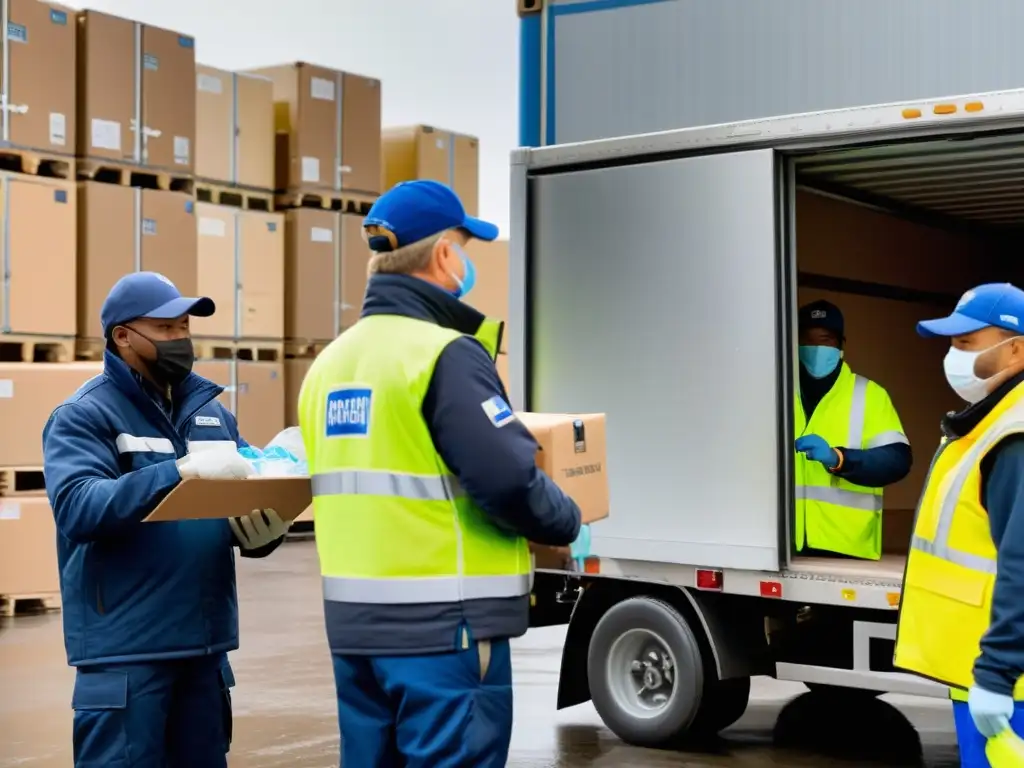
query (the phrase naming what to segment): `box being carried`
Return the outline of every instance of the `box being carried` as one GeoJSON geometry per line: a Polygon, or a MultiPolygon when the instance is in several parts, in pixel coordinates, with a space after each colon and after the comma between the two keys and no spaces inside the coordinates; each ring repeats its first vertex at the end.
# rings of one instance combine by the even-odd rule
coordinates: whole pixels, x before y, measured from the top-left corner
{"type": "Polygon", "coordinates": [[[517,416],[538,442],[537,465],[556,482],[559,487],[577,503],[581,510],[583,523],[592,523],[607,517],[609,513],[609,492],[606,465],[606,418],[604,414],[554,414],[519,412],[517,416]]]}
{"type": "MultiPolygon", "coordinates": [[[[609,493],[606,463],[606,418],[604,414],[553,414],[518,412],[517,416],[538,442],[537,465],[556,482],[559,487],[577,503],[581,510],[583,523],[592,523],[607,517],[609,513],[609,493]]],[[[535,560],[535,567],[540,569],[561,570],[570,568],[570,551],[568,547],[553,547],[531,543],[530,548],[535,560]]]]}

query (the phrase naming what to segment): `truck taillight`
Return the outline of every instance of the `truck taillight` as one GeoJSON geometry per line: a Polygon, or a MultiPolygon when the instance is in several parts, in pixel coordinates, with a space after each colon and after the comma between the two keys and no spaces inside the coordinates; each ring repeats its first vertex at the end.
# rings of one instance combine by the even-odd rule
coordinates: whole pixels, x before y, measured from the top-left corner
{"type": "Polygon", "coordinates": [[[723,572],[719,570],[701,569],[696,569],[696,587],[701,590],[716,591],[721,591],[723,588],[723,572]]]}
{"type": "Polygon", "coordinates": [[[584,573],[594,575],[599,575],[601,571],[600,566],[600,559],[597,557],[587,557],[584,561],[584,567],[583,569],[584,573]]]}

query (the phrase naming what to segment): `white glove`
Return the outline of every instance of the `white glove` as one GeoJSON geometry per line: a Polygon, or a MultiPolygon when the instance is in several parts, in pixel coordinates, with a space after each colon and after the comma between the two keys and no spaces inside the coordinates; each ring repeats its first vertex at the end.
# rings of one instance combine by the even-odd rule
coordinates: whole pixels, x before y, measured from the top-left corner
{"type": "Polygon", "coordinates": [[[290,529],[290,523],[284,522],[273,509],[255,510],[246,517],[230,518],[228,521],[234,534],[242,549],[250,550],[259,548],[267,545],[284,535],[290,529]]]}
{"type": "Polygon", "coordinates": [[[176,461],[179,474],[183,480],[199,478],[204,479],[244,479],[256,474],[255,470],[246,459],[233,450],[209,450],[196,453],[190,453],[176,461]]]}

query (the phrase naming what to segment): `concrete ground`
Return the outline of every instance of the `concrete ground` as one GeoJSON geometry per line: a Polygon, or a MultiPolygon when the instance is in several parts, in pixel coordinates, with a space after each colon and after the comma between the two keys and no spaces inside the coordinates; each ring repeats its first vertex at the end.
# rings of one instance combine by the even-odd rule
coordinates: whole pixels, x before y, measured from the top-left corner
{"type": "MultiPolygon", "coordinates": [[[[702,752],[661,752],[627,747],[605,728],[589,703],[557,713],[555,706],[562,633],[560,629],[535,630],[515,643],[516,721],[509,766],[520,768],[576,768],[580,766],[670,766],[703,767],[818,766],[920,765],[930,768],[953,768],[958,765],[949,706],[943,702],[901,697],[851,705],[848,712],[829,711],[800,684],[755,679],[748,713],[713,746],[702,752]]],[[[290,542],[264,562],[239,560],[242,648],[231,656],[236,678],[234,743],[230,761],[231,768],[327,768],[338,765],[338,744],[332,674],[323,632],[317,562],[313,542],[290,542]]],[[[65,666],[60,614],[6,618],[0,626],[0,768],[61,768],[71,765],[70,700],[74,673],[65,666]]]]}

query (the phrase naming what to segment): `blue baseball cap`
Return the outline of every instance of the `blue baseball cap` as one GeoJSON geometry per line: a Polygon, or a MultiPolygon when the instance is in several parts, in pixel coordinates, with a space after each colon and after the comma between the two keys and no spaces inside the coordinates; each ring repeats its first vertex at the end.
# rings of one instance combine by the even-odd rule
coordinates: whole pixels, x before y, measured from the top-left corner
{"type": "Polygon", "coordinates": [[[1024,291],[1009,283],[995,283],[978,286],[964,293],[951,314],[947,317],[918,322],[917,332],[923,337],[950,337],[971,333],[987,327],[996,327],[1013,332],[1024,332],[1024,291]]]}
{"type": "Polygon", "coordinates": [[[171,319],[187,315],[209,317],[215,313],[215,304],[210,298],[204,297],[195,298],[183,297],[175,285],[163,275],[153,272],[135,272],[127,275],[118,280],[110,291],[101,308],[101,323],[104,334],[107,338],[115,327],[138,318],[161,319],[171,319]]]}
{"type": "Polygon", "coordinates": [[[467,215],[459,198],[449,186],[433,180],[416,180],[399,183],[379,197],[365,217],[363,224],[371,250],[375,252],[389,252],[451,229],[460,228],[465,230],[474,238],[487,241],[494,241],[500,232],[496,225],[467,215]]]}

